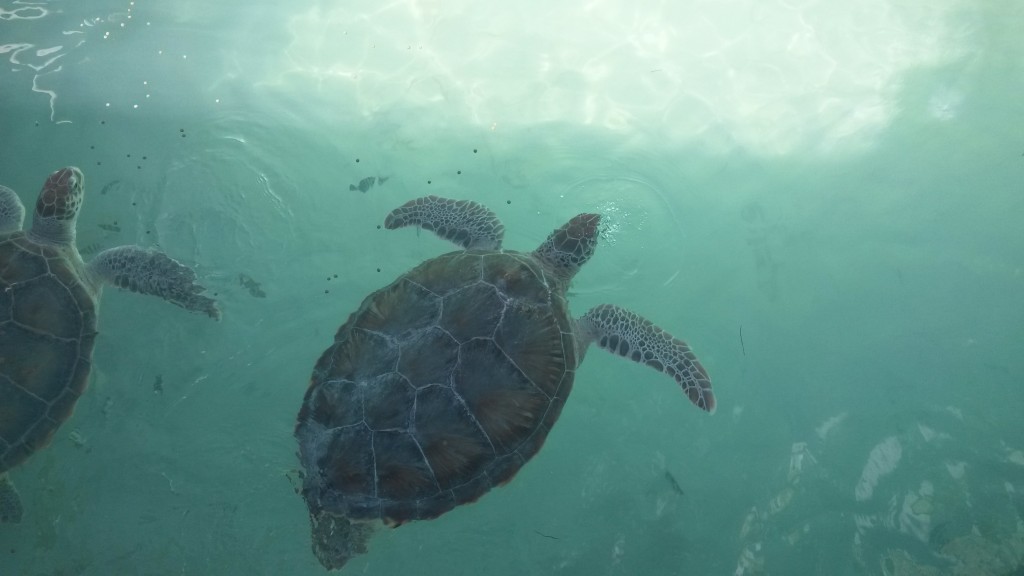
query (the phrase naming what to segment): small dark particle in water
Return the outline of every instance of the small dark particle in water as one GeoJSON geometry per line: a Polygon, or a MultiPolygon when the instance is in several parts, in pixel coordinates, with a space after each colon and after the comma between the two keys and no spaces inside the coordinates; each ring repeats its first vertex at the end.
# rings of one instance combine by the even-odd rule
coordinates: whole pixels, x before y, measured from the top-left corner
{"type": "Polygon", "coordinates": [[[742,324],[739,329],[739,337],[741,344],[741,349],[742,351],[744,357],[745,355],[745,346],[743,338],[742,329],[742,324]]]}
{"type": "Polygon", "coordinates": [[[324,292],[325,294],[329,294],[329,290],[327,289],[325,289],[324,292]]]}
{"type": "Polygon", "coordinates": [[[99,224],[98,227],[106,231],[113,232],[120,232],[121,228],[118,226],[116,221],[110,224],[99,224]]]}
{"type": "Polygon", "coordinates": [[[684,492],[680,485],[674,476],[670,471],[666,470],[665,473],[665,477],[674,492],[679,495],[684,495],[684,492]]]}
{"type": "Polygon", "coordinates": [[[359,157],[358,159],[357,157],[355,160],[356,163],[359,163],[360,161],[359,157]]]}
{"type": "Polygon", "coordinates": [[[131,158],[131,154],[129,153],[127,153],[126,157],[129,158],[131,158]]]}
{"type": "Polygon", "coordinates": [[[377,268],[376,270],[378,273],[381,272],[381,268],[377,268]]]}
{"type": "Polygon", "coordinates": [[[461,175],[462,171],[461,173],[461,170],[458,170],[457,173],[459,175],[461,175]]]}
{"type": "Polygon", "coordinates": [[[349,189],[351,191],[359,191],[365,193],[370,189],[376,184],[377,178],[373,176],[362,178],[357,185],[350,184],[349,189]]]}
{"type": "Polygon", "coordinates": [[[474,155],[475,154],[476,154],[478,150],[475,147],[473,150],[474,155]]]}
{"type": "Polygon", "coordinates": [[[535,533],[545,538],[556,540],[559,540],[559,538],[554,536],[548,535],[536,530],[533,530],[535,533]]]}
{"type": "Polygon", "coordinates": [[[379,231],[382,227],[382,226],[378,224],[376,227],[379,231]]]}
{"type": "Polygon", "coordinates": [[[266,293],[261,288],[261,284],[257,282],[252,278],[245,274],[239,273],[239,281],[240,285],[247,289],[251,296],[262,298],[266,298],[266,293]]]}
{"type": "Polygon", "coordinates": [[[335,272],[335,274],[333,274],[333,278],[336,278],[334,279],[338,278],[338,276],[335,272]]]}
{"type": "Polygon", "coordinates": [[[429,180],[427,182],[428,185],[432,184],[432,182],[433,181],[429,180]]]}
{"type": "Polygon", "coordinates": [[[153,392],[156,394],[162,394],[164,390],[163,384],[163,380],[162,375],[156,375],[153,385],[153,392]]]}
{"type": "Polygon", "coordinates": [[[509,206],[511,204],[511,200],[507,200],[506,202],[509,206]]]}

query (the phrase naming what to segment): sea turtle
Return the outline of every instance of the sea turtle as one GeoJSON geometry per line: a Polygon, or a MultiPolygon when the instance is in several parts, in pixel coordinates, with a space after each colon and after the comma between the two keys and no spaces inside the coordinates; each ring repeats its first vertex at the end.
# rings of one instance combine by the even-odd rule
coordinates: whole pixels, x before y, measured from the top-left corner
{"type": "Polygon", "coordinates": [[[409,521],[435,518],[459,505],[475,501],[493,487],[505,483],[540,449],[571,390],[576,370],[591,343],[672,376],[694,405],[711,413],[716,408],[709,377],[687,344],[634,313],[612,305],[599,305],[575,321],[570,315],[565,293],[574,275],[595,251],[600,215],[581,213],[551,234],[533,253],[501,249],[504,227],[493,212],[476,202],[429,196],[408,202],[385,217],[386,229],[418,225],[463,248],[426,261],[367,297],[342,327],[316,364],[299,415],[295,433],[304,474],[302,492],[311,516],[314,554],[327,569],[339,568],[355,555],[366,551],[366,544],[376,524],[396,526],[409,521]]]}
{"type": "Polygon", "coordinates": [[[23,508],[7,473],[45,445],[71,413],[75,403],[87,385],[96,330],[97,303],[104,283],[142,293],[157,295],[174,304],[219,319],[220,313],[214,300],[200,294],[204,288],[195,283],[195,272],[158,251],[129,245],[112,248],[99,253],[86,265],[75,246],[76,220],[84,196],[84,176],[78,168],[68,167],[53,172],[45,181],[37,201],[31,230],[21,231],[25,210],[14,191],[0,185],[0,521],[19,522],[23,508]]]}

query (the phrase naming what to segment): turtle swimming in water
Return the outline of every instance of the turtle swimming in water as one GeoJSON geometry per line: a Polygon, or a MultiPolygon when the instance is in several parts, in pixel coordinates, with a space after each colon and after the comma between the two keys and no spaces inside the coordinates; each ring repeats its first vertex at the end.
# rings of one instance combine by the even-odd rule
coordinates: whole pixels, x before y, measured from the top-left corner
{"type": "Polygon", "coordinates": [[[540,449],[572,389],[575,373],[591,343],[671,376],[695,406],[712,413],[716,407],[709,376],[686,343],[632,312],[613,305],[598,305],[576,320],[570,314],[565,294],[573,277],[595,252],[600,215],[581,213],[553,233],[532,253],[502,249],[504,227],[493,212],[476,202],[428,196],[408,202],[385,217],[386,229],[418,225],[463,248],[426,261],[367,297],[338,332],[316,364],[294,430],[304,472],[302,493],[311,515],[313,553],[327,569],[337,569],[365,549],[375,527],[435,518],[460,505],[475,501],[492,488],[505,483],[540,449]]]}
{"type": "Polygon", "coordinates": [[[78,168],[68,167],[53,172],[46,180],[36,202],[32,227],[26,232],[21,229],[26,211],[14,191],[0,185],[0,521],[19,522],[24,509],[7,473],[48,443],[61,424],[71,415],[74,405],[87,386],[95,337],[98,300],[104,283],[136,292],[155,295],[181,307],[219,319],[220,312],[214,300],[201,294],[204,288],[196,283],[195,272],[159,251],[135,246],[121,246],[102,251],[86,264],[76,247],[76,220],[84,197],[84,176],[78,168]]]}

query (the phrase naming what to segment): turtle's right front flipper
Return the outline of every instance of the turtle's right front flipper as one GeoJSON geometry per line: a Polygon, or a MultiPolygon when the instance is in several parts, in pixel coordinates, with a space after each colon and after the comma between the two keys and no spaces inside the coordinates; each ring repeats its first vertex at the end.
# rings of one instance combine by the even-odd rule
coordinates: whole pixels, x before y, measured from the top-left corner
{"type": "Polygon", "coordinates": [[[454,200],[431,195],[415,199],[390,212],[385,219],[385,228],[392,229],[415,225],[435,232],[439,237],[451,241],[465,249],[500,250],[504,231],[504,226],[493,212],[479,203],[466,200],[454,200]]]}
{"type": "Polygon", "coordinates": [[[144,294],[156,295],[169,302],[188,310],[202,312],[219,321],[221,313],[213,299],[199,294],[206,289],[195,282],[196,276],[194,271],[159,251],[154,249],[147,249],[137,246],[122,246],[106,250],[98,254],[89,264],[89,271],[104,282],[121,288],[144,294]]]}
{"type": "Polygon", "coordinates": [[[691,402],[703,410],[714,413],[716,404],[708,374],[686,343],[637,314],[617,306],[605,304],[594,307],[578,320],[578,339],[581,348],[579,355],[580,361],[589,342],[596,342],[600,347],[669,375],[679,384],[691,402]]]}

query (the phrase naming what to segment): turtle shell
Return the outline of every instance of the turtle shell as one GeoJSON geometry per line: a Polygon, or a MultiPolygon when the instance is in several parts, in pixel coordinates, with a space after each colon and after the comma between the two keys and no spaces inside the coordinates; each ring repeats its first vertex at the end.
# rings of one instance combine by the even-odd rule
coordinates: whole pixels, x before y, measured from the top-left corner
{"type": "Polygon", "coordinates": [[[87,385],[96,330],[96,301],[80,279],[78,259],[65,248],[35,244],[22,232],[0,235],[0,474],[16,466],[48,443],[57,429],[70,415],[76,402],[87,385]]]}
{"type": "Polygon", "coordinates": [[[575,344],[563,288],[531,254],[515,252],[459,251],[428,260],[367,298],[336,334],[335,341],[318,360],[300,412],[296,433],[305,470],[304,496],[312,512],[324,510],[358,520],[380,519],[389,524],[436,517],[463,503],[473,502],[493,487],[507,482],[540,448],[559,415],[572,386],[577,361],[575,344]]]}

